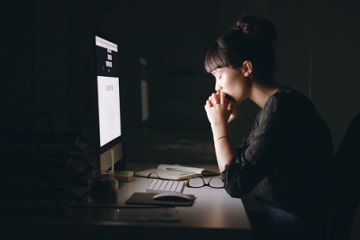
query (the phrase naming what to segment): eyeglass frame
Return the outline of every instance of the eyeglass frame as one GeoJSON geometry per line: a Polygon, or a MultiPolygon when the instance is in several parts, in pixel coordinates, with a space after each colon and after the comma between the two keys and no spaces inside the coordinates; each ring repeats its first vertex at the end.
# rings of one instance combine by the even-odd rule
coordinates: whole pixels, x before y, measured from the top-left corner
{"type": "Polygon", "coordinates": [[[188,177],[187,182],[186,180],[185,186],[191,188],[200,188],[208,186],[209,187],[215,189],[220,189],[224,188],[224,184],[222,187],[211,186],[210,183],[212,179],[219,178],[221,181],[221,177],[220,175],[216,176],[213,176],[209,178],[207,184],[205,181],[204,176],[200,175],[196,176],[188,177]],[[198,178],[202,180],[203,184],[202,186],[193,186],[189,185],[190,179],[196,179],[194,178],[198,178]]]}

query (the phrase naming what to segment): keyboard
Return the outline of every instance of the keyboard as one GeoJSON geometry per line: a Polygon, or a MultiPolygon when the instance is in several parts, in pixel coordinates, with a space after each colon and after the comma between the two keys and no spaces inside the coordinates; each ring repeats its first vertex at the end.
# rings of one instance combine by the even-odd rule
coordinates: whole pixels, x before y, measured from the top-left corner
{"type": "Polygon", "coordinates": [[[185,187],[185,181],[170,180],[158,179],[151,179],[150,183],[148,184],[146,188],[146,192],[158,193],[167,191],[171,191],[178,192],[182,193],[185,187]]]}

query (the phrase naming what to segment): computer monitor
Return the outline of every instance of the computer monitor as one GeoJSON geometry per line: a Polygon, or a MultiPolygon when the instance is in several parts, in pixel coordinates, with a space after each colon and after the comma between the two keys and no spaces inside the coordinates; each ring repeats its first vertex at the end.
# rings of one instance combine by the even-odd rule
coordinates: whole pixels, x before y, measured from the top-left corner
{"type": "Polygon", "coordinates": [[[96,57],[96,69],[98,121],[100,157],[100,173],[102,174],[107,173],[119,164],[120,161],[124,161],[124,152],[121,119],[120,87],[118,59],[118,45],[112,40],[107,39],[99,35],[95,35],[96,57]]]}

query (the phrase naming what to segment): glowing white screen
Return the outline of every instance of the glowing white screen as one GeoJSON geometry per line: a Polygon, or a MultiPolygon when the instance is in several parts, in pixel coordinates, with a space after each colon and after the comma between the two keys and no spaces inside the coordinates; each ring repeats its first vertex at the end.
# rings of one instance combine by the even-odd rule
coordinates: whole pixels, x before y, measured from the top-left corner
{"type": "Polygon", "coordinates": [[[120,96],[119,87],[119,78],[99,76],[97,76],[98,96],[99,125],[100,137],[100,146],[103,146],[117,137],[121,136],[120,96]]]}
{"type": "Polygon", "coordinates": [[[100,37],[96,35],[95,39],[97,50],[97,86],[98,102],[99,124],[100,146],[101,147],[122,135],[121,129],[120,91],[117,61],[117,53],[118,49],[116,44],[100,37]]]}

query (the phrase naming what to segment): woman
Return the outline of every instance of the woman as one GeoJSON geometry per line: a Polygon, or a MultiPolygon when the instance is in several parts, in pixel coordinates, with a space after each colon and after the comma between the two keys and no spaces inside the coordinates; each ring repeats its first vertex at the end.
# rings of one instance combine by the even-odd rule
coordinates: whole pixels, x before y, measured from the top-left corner
{"type": "Polygon", "coordinates": [[[212,130],[217,161],[226,190],[230,196],[239,198],[249,193],[267,205],[266,209],[260,217],[255,217],[249,213],[249,217],[253,226],[255,239],[274,237],[290,239],[300,238],[305,239],[315,238],[321,239],[326,222],[327,202],[329,198],[329,188],[330,172],[334,157],[332,138],[328,127],[311,102],[306,96],[292,88],[279,85],[275,79],[275,55],[274,46],[276,39],[276,31],[274,26],[270,21],[254,16],[246,15],[241,17],[229,31],[215,41],[208,51],[205,58],[205,69],[216,78],[215,88],[216,92],[210,95],[205,104],[205,108],[212,130]],[[250,99],[260,108],[250,133],[241,146],[237,148],[232,144],[228,123],[236,117],[236,106],[246,99],[250,99]]]}

